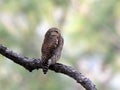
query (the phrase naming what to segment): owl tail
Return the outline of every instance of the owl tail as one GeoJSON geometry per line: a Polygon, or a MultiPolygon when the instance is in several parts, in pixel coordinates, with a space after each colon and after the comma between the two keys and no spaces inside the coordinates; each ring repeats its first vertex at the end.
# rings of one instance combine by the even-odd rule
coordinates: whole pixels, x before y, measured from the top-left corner
{"type": "Polygon", "coordinates": [[[50,65],[49,60],[47,62],[43,62],[43,67],[42,67],[44,75],[45,74],[46,74],[48,70],[50,65]]]}

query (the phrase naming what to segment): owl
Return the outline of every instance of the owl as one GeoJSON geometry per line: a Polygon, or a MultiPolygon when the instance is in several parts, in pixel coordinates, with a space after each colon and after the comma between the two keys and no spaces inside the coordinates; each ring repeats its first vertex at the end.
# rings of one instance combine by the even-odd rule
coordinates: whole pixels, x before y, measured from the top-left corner
{"type": "Polygon", "coordinates": [[[46,74],[50,65],[53,64],[54,64],[60,59],[61,53],[63,47],[64,41],[62,37],[59,29],[54,27],[52,28],[51,28],[46,32],[45,37],[43,42],[41,51],[42,55],[41,57],[42,61],[42,65],[43,73],[46,74]]]}

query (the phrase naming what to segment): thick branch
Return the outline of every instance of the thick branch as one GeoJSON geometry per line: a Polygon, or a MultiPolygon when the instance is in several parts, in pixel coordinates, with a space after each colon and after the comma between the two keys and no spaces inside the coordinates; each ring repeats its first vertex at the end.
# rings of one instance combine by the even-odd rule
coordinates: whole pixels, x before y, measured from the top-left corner
{"type": "MultiPolygon", "coordinates": [[[[0,45],[0,54],[8,58],[18,64],[22,66],[31,72],[32,70],[37,69],[41,69],[42,67],[42,63],[40,59],[31,58],[25,57],[12,51],[6,47],[2,45],[0,45]]],[[[74,79],[79,83],[87,90],[97,90],[94,84],[87,78],[83,75],[73,68],[69,66],[68,66],[58,63],[55,64],[50,66],[49,69],[54,71],[58,73],[62,73],[69,76],[74,79]]]]}

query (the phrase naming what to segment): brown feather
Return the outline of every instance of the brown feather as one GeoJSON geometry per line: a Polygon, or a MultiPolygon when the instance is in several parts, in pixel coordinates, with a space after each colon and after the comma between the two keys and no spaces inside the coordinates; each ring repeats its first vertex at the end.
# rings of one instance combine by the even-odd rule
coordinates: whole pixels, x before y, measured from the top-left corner
{"type": "Polygon", "coordinates": [[[42,45],[42,51],[41,49],[42,55],[42,60],[44,64],[43,65],[43,72],[45,73],[48,71],[45,69],[49,69],[46,67],[49,67],[48,62],[48,61],[50,58],[52,62],[50,63],[52,64],[56,63],[56,61],[60,58],[61,54],[61,52],[63,45],[63,38],[61,37],[60,30],[56,28],[52,28],[50,29],[46,32],[44,41],[42,45]],[[47,68],[44,68],[45,67],[47,68]]]}

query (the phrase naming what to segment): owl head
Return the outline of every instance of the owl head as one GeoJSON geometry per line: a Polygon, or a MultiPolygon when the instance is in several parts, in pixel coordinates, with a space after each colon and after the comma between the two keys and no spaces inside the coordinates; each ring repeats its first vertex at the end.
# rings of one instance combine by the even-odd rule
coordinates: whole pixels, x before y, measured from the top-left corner
{"type": "Polygon", "coordinates": [[[59,38],[60,34],[60,30],[58,28],[52,27],[54,28],[51,28],[47,31],[45,36],[58,36],[59,38]]]}

